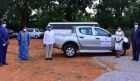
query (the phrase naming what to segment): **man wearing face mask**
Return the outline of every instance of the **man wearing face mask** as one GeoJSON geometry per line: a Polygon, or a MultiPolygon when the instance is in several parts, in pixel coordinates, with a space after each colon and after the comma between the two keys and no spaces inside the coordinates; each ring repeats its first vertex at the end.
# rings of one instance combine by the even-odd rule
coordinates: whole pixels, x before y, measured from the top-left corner
{"type": "Polygon", "coordinates": [[[2,21],[0,28],[0,66],[4,65],[8,65],[6,61],[7,47],[8,49],[9,41],[9,37],[8,30],[6,28],[6,22],[4,21],[2,21]]]}
{"type": "Polygon", "coordinates": [[[19,46],[19,49],[18,60],[28,60],[29,56],[29,46],[30,38],[29,34],[26,30],[26,27],[23,27],[22,31],[20,31],[18,37],[17,38],[19,46]]]}
{"type": "Polygon", "coordinates": [[[44,60],[52,60],[53,44],[55,43],[54,31],[53,33],[52,28],[52,27],[53,26],[49,25],[46,27],[47,31],[45,31],[43,42],[45,47],[46,45],[46,59],[44,60]]]}
{"type": "Polygon", "coordinates": [[[140,50],[139,52],[140,48],[140,28],[138,27],[138,23],[135,23],[135,27],[132,29],[131,40],[132,44],[133,56],[133,61],[139,61],[139,56],[140,50]]]}
{"type": "Polygon", "coordinates": [[[124,33],[121,29],[121,27],[118,27],[118,31],[116,31],[115,36],[115,49],[117,54],[116,55],[117,58],[120,58],[120,55],[123,48],[123,45],[124,33]]]}

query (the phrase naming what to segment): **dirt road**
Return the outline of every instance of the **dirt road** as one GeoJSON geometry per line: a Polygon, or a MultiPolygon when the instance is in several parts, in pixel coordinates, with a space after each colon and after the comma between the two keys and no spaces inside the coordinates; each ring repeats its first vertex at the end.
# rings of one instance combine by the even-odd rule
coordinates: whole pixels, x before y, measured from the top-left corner
{"type": "Polygon", "coordinates": [[[105,68],[101,66],[93,60],[92,59],[91,57],[103,55],[112,55],[110,54],[78,54],[77,57],[73,58],[65,58],[63,54],[62,55],[61,51],[62,50],[54,49],[53,59],[55,60],[51,61],[45,61],[45,49],[42,45],[42,40],[40,39],[32,39],[30,45],[30,56],[29,60],[25,61],[19,61],[17,60],[18,52],[18,43],[15,39],[11,39],[13,40],[10,40],[10,44],[8,50],[7,59],[7,63],[8,61],[9,65],[1,67],[0,68],[0,81],[91,81],[95,79],[101,75],[107,72],[106,68],[105,68]]]}

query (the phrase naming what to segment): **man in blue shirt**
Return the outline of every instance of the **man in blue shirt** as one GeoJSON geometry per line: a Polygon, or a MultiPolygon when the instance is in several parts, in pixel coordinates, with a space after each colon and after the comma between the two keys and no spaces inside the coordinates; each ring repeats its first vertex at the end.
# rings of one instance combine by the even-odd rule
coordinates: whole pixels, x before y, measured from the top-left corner
{"type": "Polygon", "coordinates": [[[8,30],[6,28],[6,22],[4,21],[2,21],[0,28],[0,67],[3,65],[8,65],[6,62],[6,56],[7,50],[9,43],[9,37],[8,30]]]}

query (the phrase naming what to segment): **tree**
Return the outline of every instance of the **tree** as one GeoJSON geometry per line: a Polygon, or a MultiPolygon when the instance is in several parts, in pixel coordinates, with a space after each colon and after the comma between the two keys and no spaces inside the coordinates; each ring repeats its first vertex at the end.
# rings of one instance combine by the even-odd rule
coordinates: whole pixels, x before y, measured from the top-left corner
{"type": "Polygon", "coordinates": [[[65,16],[66,20],[69,21],[75,21],[76,17],[76,14],[79,13],[86,14],[87,15],[86,7],[87,9],[87,7],[91,7],[93,3],[93,0],[57,0],[59,4],[61,10],[64,10],[62,11],[65,16]]]}
{"type": "Polygon", "coordinates": [[[102,0],[101,2],[100,0],[99,6],[98,4],[95,8],[97,9],[97,15],[96,13],[95,18],[100,24],[101,22],[101,25],[105,28],[112,27],[116,27],[120,25],[120,26],[124,26],[123,23],[123,16],[124,16],[126,11],[127,11],[129,5],[129,1],[127,0],[102,0]]]}
{"type": "Polygon", "coordinates": [[[8,0],[0,0],[0,19],[4,19],[5,17],[6,11],[7,13],[8,5],[8,0]]]}

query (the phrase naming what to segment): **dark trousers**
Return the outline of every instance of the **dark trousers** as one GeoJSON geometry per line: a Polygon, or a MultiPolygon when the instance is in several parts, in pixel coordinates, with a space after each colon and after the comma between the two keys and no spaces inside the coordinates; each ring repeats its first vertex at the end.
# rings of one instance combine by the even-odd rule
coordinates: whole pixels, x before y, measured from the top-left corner
{"type": "Polygon", "coordinates": [[[3,58],[3,47],[1,43],[0,48],[0,64],[2,64],[3,58]]]}
{"type": "Polygon", "coordinates": [[[6,63],[6,58],[7,50],[8,46],[7,45],[3,47],[3,56],[2,63],[6,63]]]}
{"type": "Polygon", "coordinates": [[[133,42],[132,44],[133,56],[134,61],[135,60],[139,60],[139,54],[140,52],[137,45],[136,46],[136,42],[133,42]]]}

